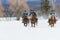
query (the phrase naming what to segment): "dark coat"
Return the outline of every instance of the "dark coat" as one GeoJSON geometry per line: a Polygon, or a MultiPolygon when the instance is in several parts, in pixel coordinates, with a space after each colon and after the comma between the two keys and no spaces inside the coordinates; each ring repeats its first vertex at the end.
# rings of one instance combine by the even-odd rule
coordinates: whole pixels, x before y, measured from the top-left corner
{"type": "Polygon", "coordinates": [[[37,18],[37,14],[34,12],[30,12],[30,15],[36,16],[37,18]]]}

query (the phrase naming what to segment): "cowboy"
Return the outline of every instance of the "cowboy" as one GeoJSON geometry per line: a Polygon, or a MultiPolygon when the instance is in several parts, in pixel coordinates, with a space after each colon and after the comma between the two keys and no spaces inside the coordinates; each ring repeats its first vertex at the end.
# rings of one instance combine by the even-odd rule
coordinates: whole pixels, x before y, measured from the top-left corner
{"type": "Polygon", "coordinates": [[[30,15],[34,15],[33,16],[37,17],[37,14],[33,11],[35,10],[31,10],[30,15]]]}
{"type": "Polygon", "coordinates": [[[23,17],[27,17],[28,16],[28,12],[25,10],[23,14],[23,17]]]}
{"type": "Polygon", "coordinates": [[[28,12],[25,10],[22,17],[24,19],[22,20],[27,19],[28,19],[28,12]]]}

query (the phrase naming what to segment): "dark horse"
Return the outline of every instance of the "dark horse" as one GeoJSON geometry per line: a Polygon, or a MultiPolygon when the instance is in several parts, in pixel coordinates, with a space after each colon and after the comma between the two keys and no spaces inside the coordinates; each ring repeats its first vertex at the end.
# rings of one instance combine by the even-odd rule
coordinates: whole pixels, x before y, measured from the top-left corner
{"type": "Polygon", "coordinates": [[[51,25],[51,27],[54,27],[55,22],[56,24],[56,20],[55,16],[51,16],[51,17],[48,21],[49,25],[51,25]]]}
{"type": "Polygon", "coordinates": [[[35,24],[37,24],[37,20],[39,20],[34,16],[32,16],[31,21],[31,26],[34,27],[35,27],[35,24]]]}
{"type": "Polygon", "coordinates": [[[30,16],[31,18],[30,17],[31,22],[31,26],[34,27],[35,27],[36,23],[37,25],[37,19],[38,21],[37,16],[35,12],[31,12],[30,16]]]}
{"type": "Polygon", "coordinates": [[[28,27],[27,26],[28,22],[29,24],[29,19],[25,16],[24,18],[23,16],[23,20],[24,26],[28,27]]]}

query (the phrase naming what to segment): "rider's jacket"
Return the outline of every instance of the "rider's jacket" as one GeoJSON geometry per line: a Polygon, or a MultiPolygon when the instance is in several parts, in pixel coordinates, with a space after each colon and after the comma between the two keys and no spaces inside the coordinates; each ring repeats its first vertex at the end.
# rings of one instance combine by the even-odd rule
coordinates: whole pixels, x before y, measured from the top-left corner
{"type": "Polygon", "coordinates": [[[31,12],[30,16],[32,13],[33,16],[37,16],[38,15],[34,12],[31,12]]]}
{"type": "Polygon", "coordinates": [[[24,16],[28,16],[28,12],[24,12],[23,15],[24,16]]]}

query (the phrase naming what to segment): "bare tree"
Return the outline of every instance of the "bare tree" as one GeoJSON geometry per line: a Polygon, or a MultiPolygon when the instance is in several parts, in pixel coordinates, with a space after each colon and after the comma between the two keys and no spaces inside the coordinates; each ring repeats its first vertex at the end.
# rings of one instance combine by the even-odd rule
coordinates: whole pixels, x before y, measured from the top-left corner
{"type": "Polygon", "coordinates": [[[15,11],[14,9],[14,15],[16,16],[17,20],[20,20],[21,15],[22,16],[24,9],[24,7],[22,6],[15,6],[17,7],[14,6],[15,11]]]}

